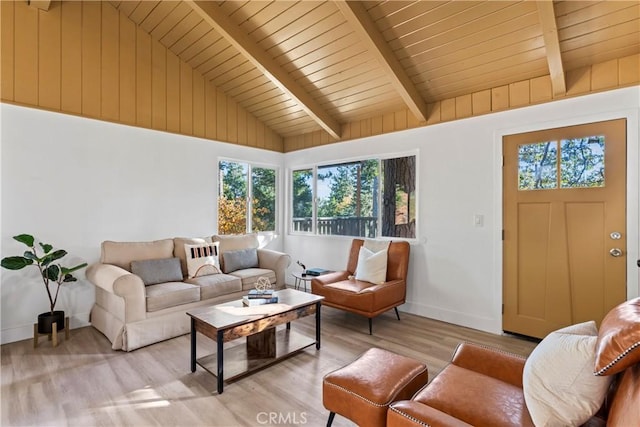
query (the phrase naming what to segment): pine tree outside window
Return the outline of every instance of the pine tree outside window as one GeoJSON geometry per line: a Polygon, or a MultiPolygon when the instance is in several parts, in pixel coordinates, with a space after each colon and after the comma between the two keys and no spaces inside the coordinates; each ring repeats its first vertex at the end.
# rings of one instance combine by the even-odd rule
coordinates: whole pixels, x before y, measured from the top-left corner
{"type": "Polygon", "coordinates": [[[386,237],[398,237],[411,239],[416,237],[416,155],[395,158],[367,159],[319,166],[291,171],[292,193],[291,199],[292,210],[291,232],[295,234],[341,235],[367,238],[386,237]]]}

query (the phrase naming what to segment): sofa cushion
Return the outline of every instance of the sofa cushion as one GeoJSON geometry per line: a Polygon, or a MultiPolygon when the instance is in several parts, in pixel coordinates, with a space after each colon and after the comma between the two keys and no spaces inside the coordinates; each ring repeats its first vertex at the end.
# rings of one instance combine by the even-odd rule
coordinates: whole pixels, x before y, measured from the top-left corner
{"type": "Polygon", "coordinates": [[[231,275],[221,274],[215,274],[187,279],[185,282],[196,285],[200,287],[200,296],[201,300],[204,300],[236,292],[242,291],[242,284],[240,278],[231,275]]]}
{"type": "Polygon", "coordinates": [[[126,242],[104,241],[101,246],[101,263],[116,265],[130,272],[130,265],[132,261],[141,260],[169,258],[173,257],[173,239],[164,239],[162,240],[143,242],[126,242]]]}
{"type": "Polygon", "coordinates": [[[180,262],[178,258],[167,258],[163,259],[141,260],[131,261],[131,272],[139,276],[143,281],[146,286],[166,282],[177,281],[181,281],[183,277],[180,266],[180,262]]]}
{"type": "Polygon", "coordinates": [[[230,273],[238,270],[258,267],[259,263],[258,262],[257,249],[252,248],[243,249],[224,252],[222,256],[224,260],[224,273],[230,273]]]}
{"type": "Polygon", "coordinates": [[[612,375],[622,371],[630,366],[640,362],[640,297],[624,302],[613,309],[606,315],[601,324],[596,347],[595,375],[612,375]]]}
{"type": "Polygon", "coordinates": [[[220,268],[218,254],[218,242],[213,243],[208,243],[192,245],[188,244],[184,244],[184,250],[186,255],[188,275],[189,278],[221,273],[220,268]]]}
{"type": "Polygon", "coordinates": [[[357,280],[367,281],[372,283],[379,284],[384,283],[386,279],[387,262],[388,252],[386,249],[375,252],[370,250],[362,245],[359,251],[357,266],[355,276],[357,280]]]}
{"type": "Polygon", "coordinates": [[[180,259],[183,277],[188,277],[188,272],[186,256],[184,246],[185,244],[194,245],[200,244],[211,243],[212,241],[210,237],[200,238],[177,237],[173,239],[174,241],[174,256],[180,259]]]}
{"type": "Polygon", "coordinates": [[[147,311],[152,312],[193,302],[200,301],[200,287],[196,285],[182,282],[166,282],[146,287],[146,295],[147,311]]]}
{"type": "Polygon", "coordinates": [[[219,251],[221,256],[220,261],[222,270],[225,271],[224,264],[224,260],[222,256],[225,252],[230,251],[251,248],[258,248],[259,244],[257,234],[253,233],[247,233],[249,234],[235,235],[216,235],[212,236],[212,242],[220,242],[219,251]]]}
{"type": "Polygon", "coordinates": [[[594,415],[602,405],[610,383],[610,377],[598,377],[593,375],[597,330],[594,320],[560,329],[549,334],[543,340],[533,351],[525,363],[523,378],[523,387],[526,404],[536,426],[558,426],[581,425],[594,415]]]}
{"type": "Polygon", "coordinates": [[[271,284],[276,284],[276,278],[275,273],[271,270],[258,268],[249,268],[235,271],[229,274],[241,279],[242,285],[242,289],[246,290],[255,288],[256,283],[260,277],[267,277],[271,284]]]}

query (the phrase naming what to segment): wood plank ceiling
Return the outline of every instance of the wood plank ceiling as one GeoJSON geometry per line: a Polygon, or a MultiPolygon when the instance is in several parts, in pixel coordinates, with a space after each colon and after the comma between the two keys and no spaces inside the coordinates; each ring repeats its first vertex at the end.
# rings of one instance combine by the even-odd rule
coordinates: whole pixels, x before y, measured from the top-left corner
{"type": "Polygon", "coordinates": [[[589,65],[640,53],[640,1],[557,1],[549,2],[515,1],[275,1],[250,0],[246,1],[114,1],[113,5],[257,118],[283,137],[297,136],[322,129],[338,139],[341,124],[407,108],[422,122],[426,121],[426,104],[549,74],[555,95],[565,94],[565,73],[589,65]]]}

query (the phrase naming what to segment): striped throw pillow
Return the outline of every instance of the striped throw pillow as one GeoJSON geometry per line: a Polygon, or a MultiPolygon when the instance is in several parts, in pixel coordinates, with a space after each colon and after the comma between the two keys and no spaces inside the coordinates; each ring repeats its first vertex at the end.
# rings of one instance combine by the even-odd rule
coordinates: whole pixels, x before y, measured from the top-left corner
{"type": "Polygon", "coordinates": [[[191,278],[208,275],[216,274],[220,273],[219,255],[219,242],[214,243],[209,243],[192,245],[188,244],[184,244],[187,263],[188,277],[191,278]]]}

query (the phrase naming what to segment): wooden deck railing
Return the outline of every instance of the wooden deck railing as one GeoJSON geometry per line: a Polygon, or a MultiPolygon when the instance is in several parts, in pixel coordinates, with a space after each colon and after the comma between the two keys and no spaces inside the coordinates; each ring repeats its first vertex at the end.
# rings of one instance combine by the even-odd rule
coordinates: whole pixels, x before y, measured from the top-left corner
{"type": "MultiPolygon", "coordinates": [[[[375,238],[377,227],[377,217],[321,217],[317,219],[317,233],[321,235],[334,235],[355,236],[371,238],[375,238]]],[[[312,219],[307,217],[305,218],[293,218],[293,231],[306,232],[312,231],[312,219]]]]}

